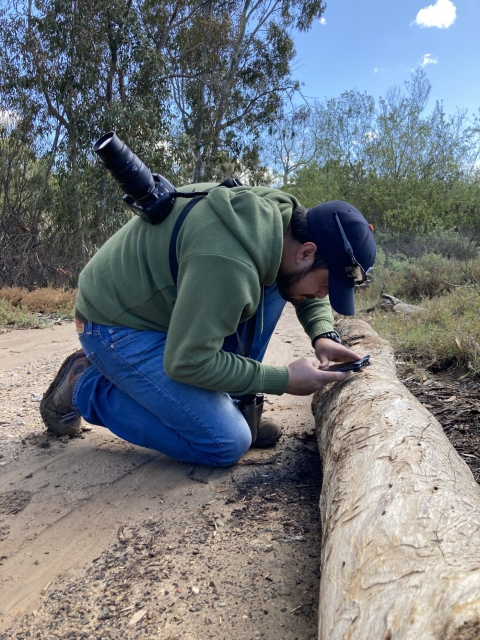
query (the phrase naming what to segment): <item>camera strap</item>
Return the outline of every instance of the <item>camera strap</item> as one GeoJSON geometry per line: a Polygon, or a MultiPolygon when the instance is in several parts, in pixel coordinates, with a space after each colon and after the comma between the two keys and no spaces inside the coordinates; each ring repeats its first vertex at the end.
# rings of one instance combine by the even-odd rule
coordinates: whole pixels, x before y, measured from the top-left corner
{"type": "Polygon", "coordinates": [[[169,262],[171,274],[175,287],[177,285],[179,266],[177,256],[176,246],[179,233],[185,219],[193,207],[206,196],[202,195],[191,200],[185,205],[175,223],[170,242],[169,249],[169,262]]]}
{"type": "MultiPolygon", "coordinates": [[[[202,194],[187,203],[176,220],[170,241],[169,248],[169,262],[172,279],[177,288],[179,266],[177,256],[177,250],[176,246],[179,233],[184,222],[188,214],[197,203],[204,198],[206,194],[202,194]]],[[[257,315],[257,311],[253,316],[246,321],[246,326],[245,346],[242,342],[238,330],[236,332],[237,342],[241,355],[245,357],[250,357],[250,353],[253,345],[257,315]]]]}

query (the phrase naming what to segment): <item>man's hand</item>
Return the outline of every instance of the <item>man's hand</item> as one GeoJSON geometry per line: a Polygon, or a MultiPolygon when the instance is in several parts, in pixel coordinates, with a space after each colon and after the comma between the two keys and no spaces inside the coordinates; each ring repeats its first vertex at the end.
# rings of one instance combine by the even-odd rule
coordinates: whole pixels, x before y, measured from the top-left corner
{"type": "Polygon", "coordinates": [[[286,392],[295,395],[309,395],[331,382],[343,380],[349,376],[351,372],[334,372],[324,371],[318,368],[318,363],[315,357],[303,357],[288,365],[289,379],[286,392]]]}
{"type": "Polygon", "coordinates": [[[315,352],[316,356],[319,361],[319,368],[324,369],[328,366],[330,361],[341,362],[348,362],[360,360],[362,356],[342,345],[328,338],[319,338],[315,343],[315,352]]]}

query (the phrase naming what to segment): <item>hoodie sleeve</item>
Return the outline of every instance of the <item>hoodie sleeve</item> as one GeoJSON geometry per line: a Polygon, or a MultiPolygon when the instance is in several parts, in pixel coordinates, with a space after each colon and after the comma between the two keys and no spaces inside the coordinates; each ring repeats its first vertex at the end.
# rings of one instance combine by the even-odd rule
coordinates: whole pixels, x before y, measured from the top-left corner
{"type": "Polygon", "coordinates": [[[254,268],[238,259],[203,254],[190,256],[181,262],[179,271],[178,294],[167,335],[164,363],[166,373],[175,380],[195,386],[241,395],[248,393],[265,392],[280,395],[285,391],[288,381],[288,371],[286,367],[273,367],[222,350],[223,338],[235,332],[241,317],[253,315],[259,303],[260,289],[258,274],[254,268]]]}
{"type": "Polygon", "coordinates": [[[326,332],[332,331],[334,326],[334,320],[328,296],[327,298],[319,299],[306,300],[299,304],[295,305],[296,314],[304,329],[311,341],[317,336],[326,332]]]}

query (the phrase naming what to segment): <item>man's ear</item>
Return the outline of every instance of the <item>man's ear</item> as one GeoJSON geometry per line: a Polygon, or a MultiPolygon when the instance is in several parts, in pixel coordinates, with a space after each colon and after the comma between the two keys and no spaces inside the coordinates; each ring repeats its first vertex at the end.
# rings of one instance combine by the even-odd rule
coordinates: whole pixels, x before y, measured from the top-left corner
{"type": "Polygon", "coordinates": [[[309,267],[313,262],[317,248],[316,244],[312,242],[305,242],[297,251],[295,257],[295,263],[304,267],[309,267]]]}

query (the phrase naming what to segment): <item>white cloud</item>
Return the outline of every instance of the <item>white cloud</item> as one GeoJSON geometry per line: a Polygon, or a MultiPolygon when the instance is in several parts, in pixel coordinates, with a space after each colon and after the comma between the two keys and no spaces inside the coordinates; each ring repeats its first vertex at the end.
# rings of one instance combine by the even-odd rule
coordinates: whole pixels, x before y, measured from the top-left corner
{"type": "Polygon", "coordinates": [[[423,67],[430,64],[437,64],[439,59],[434,56],[432,58],[432,54],[428,53],[423,55],[422,61],[422,65],[423,67]]]}
{"type": "Polygon", "coordinates": [[[327,23],[325,18],[323,17],[321,17],[319,21],[321,25],[326,25],[327,23]]]}
{"type": "Polygon", "coordinates": [[[451,0],[437,0],[436,3],[421,9],[417,14],[414,24],[422,28],[429,27],[448,28],[453,24],[456,18],[456,7],[451,0]]]}

